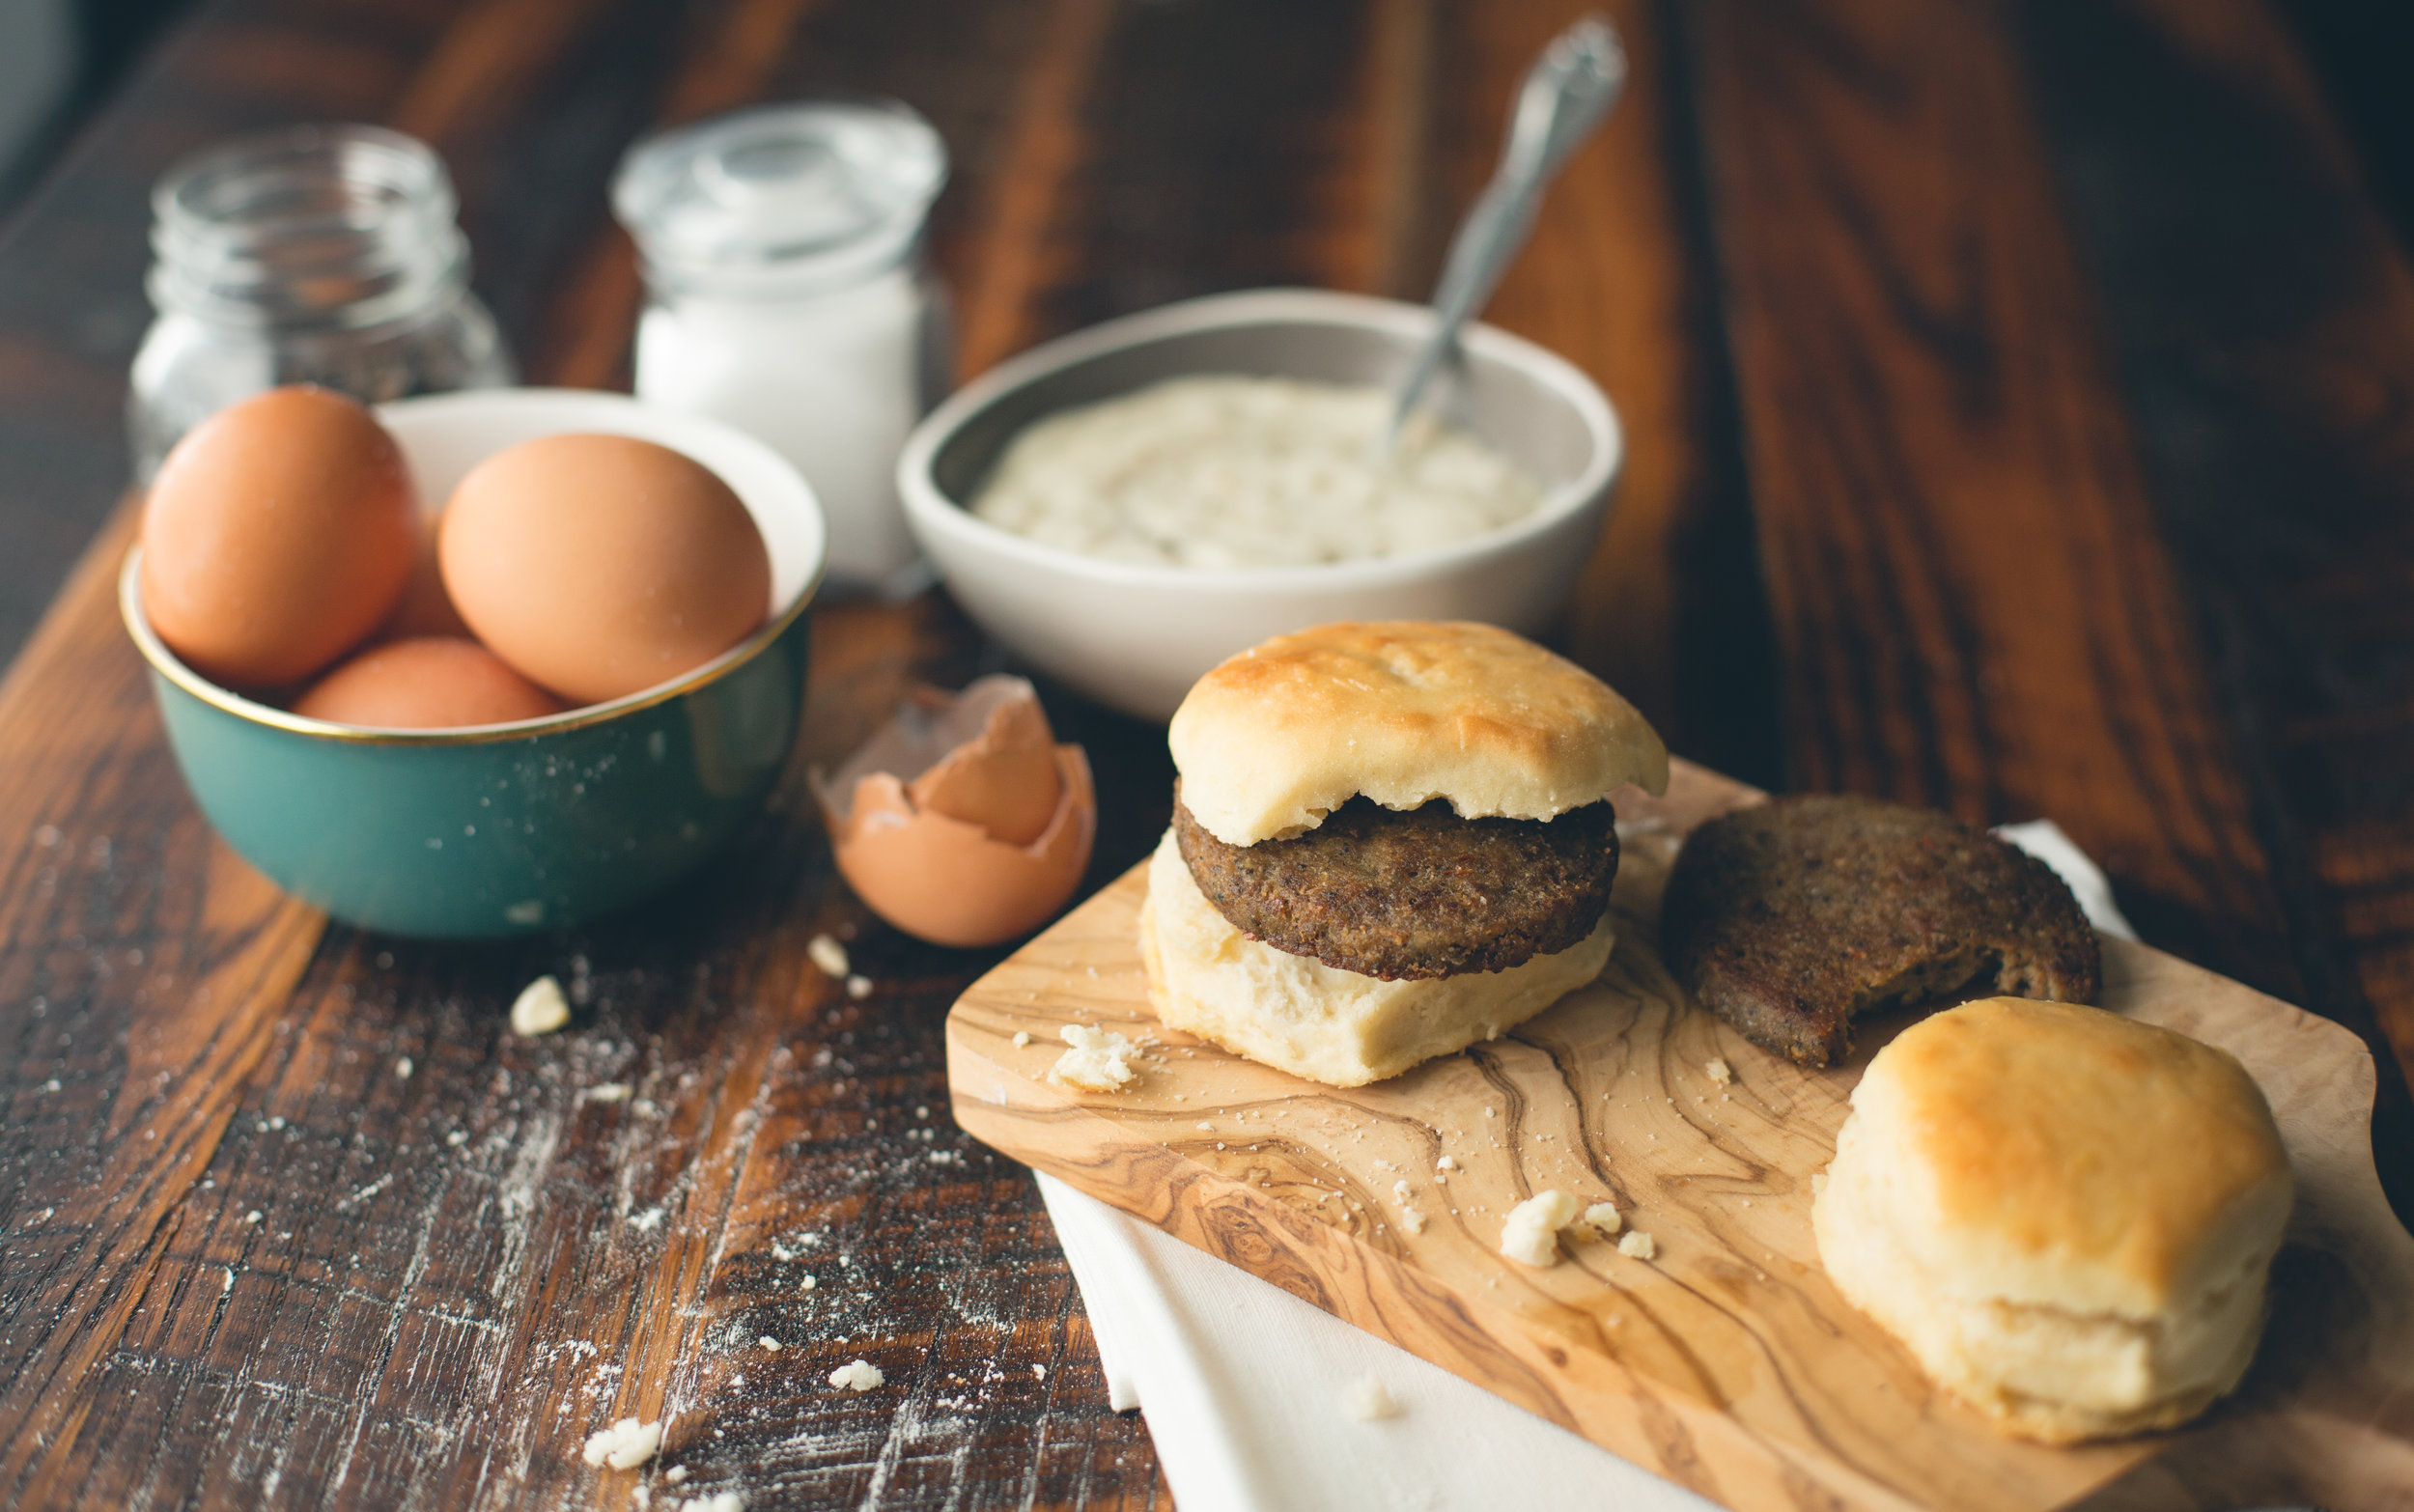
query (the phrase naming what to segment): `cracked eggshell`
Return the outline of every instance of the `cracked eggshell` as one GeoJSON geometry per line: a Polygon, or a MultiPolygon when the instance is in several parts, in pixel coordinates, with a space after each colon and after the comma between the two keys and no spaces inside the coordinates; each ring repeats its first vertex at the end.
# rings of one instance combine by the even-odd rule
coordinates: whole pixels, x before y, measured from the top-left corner
{"type": "Polygon", "coordinates": [[[890,721],[828,782],[812,774],[840,871],[865,904],[894,926],[926,940],[954,947],[995,944],[1029,932],[1060,910],[1078,885],[1090,856],[1096,829],[1096,801],[1087,759],[1079,745],[1055,744],[1031,686],[1021,678],[990,677],[954,695],[923,688],[910,696],[890,721]]]}

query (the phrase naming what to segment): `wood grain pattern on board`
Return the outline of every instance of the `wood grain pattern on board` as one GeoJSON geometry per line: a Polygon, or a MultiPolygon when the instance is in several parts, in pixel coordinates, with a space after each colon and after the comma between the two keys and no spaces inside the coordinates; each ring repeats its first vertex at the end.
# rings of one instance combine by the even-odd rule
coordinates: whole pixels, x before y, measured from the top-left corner
{"type": "Polygon", "coordinates": [[[1810,1073],[1765,1054],[1686,1001],[1655,957],[1657,895],[1681,836],[1703,818],[1756,798],[1755,792],[1681,762],[1666,800],[1621,798],[1629,843],[1614,904],[1621,939],[1603,980],[1501,1039],[1363,1089],[1319,1087],[1158,1026],[1148,1008],[1133,928],[1145,880],[1131,874],[975,984],[949,1018],[950,1078],[958,1121],[984,1140],[1740,1512],[1805,1506],[2038,1509],[2066,1505],[2165,1458],[2201,1459],[2227,1439],[2352,1443],[2323,1485],[2335,1505],[2382,1506],[2414,1460],[2414,1240],[2388,1213],[2364,1146],[2372,1060],[2352,1034],[2153,950],[2108,939],[2105,1005],[2224,1045],[2247,1062],[2274,1105],[2303,1187],[2263,1354],[2239,1395],[2189,1433],[2060,1450],[2007,1438],[1928,1386],[1907,1355],[1827,1286],[1810,1231],[1810,1175],[1827,1164],[1858,1071],[1899,1022],[1872,1026],[1849,1066],[1810,1073]],[[1545,1271],[1521,1267],[1496,1252],[1504,1214],[1547,1187],[1614,1203],[1658,1247],[1648,1263],[1595,1242],[1545,1271]],[[1162,1040],[1138,1083],[1117,1095],[1078,1094],[1047,1080],[1070,1021],[1162,1040]],[[1704,1069],[1716,1057],[1732,1069],[1731,1086],[1704,1069]]]}

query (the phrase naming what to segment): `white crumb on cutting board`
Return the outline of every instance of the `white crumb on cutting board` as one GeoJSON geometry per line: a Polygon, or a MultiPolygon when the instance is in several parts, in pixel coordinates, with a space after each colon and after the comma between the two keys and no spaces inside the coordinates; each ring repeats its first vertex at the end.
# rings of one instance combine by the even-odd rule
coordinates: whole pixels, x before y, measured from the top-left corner
{"type": "Polygon", "coordinates": [[[1619,1233],[1622,1223],[1622,1217],[1614,1203],[1600,1202],[1587,1207],[1582,1215],[1581,1222],[1604,1236],[1614,1236],[1619,1233]]]}
{"type": "Polygon", "coordinates": [[[509,1018],[514,1033],[527,1037],[555,1033],[571,1022],[570,1008],[558,980],[549,974],[538,978],[523,989],[512,1005],[509,1018]]]}
{"type": "Polygon", "coordinates": [[[829,977],[842,980],[851,974],[850,959],[847,950],[838,940],[827,934],[816,934],[808,943],[808,957],[817,967],[829,977]]]}
{"type": "Polygon", "coordinates": [[[1069,1047],[1049,1073],[1050,1080],[1081,1090],[1099,1092],[1117,1091],[1130,1084],[1137,1075],[1130,1062],[1136,1047],[1121,1034],[1080,1024],[1064,1024],[1058,1034],[1069,1047]]]}
{"type": "Polygon", "coordinates": [[[1514,1207],[1506,1217],[1500,1244],[1501,1254],[1526,1265],[1540,1268],[1556,1264],[1559,1257],[1557,1233],[1577,1218],[1581,1209],[1576,1199],[1567,1192],[1555,1189],[1538,1193],[1514,1207]]]}
{"type": "Polygon", "coordinates": [[[1619,1252],[1626,1256],[1648,1261],[1656,1257],[1656,1243],[1648,1232],[1631,1231],[1623,1235],[1618,1242],[1619,1252]]]}

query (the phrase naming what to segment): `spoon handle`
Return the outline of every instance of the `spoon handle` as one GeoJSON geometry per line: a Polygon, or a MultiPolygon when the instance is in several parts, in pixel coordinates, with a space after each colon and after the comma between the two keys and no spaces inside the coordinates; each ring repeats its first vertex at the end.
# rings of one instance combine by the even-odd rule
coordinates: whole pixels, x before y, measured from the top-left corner
{"type": "Polygon", "coordinates": [[[1529,70],[1512,110],[1499,166],[1455,235],[1433,301],[1437,324],[1397,391],[1385,446],[1389,452],[1436,371],[1455,352],[1461,328],[1488,300],[1529,236],[1545,187],[1574,151],[1602,121],[1623,91],[1628,67],[1615,31],[1598,14],[1585,17],[1553,41],[1529,70]]]}

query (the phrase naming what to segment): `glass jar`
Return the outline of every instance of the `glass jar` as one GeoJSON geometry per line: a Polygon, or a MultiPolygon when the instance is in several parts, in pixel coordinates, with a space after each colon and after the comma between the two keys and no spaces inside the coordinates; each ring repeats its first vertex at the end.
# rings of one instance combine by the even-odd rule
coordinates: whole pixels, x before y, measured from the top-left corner
{"type": "Polygon", "coordinates": [[[638,328],[634,363],[636,396],[660,407],[714,416],[748,431],[789,458],[812,484],[828,522],[829,574],[835,581],[899,594],[928,582],[897,500],[894,465],[911,428],[942,396],[953,366],[947,303],[923,256],[925,216],[947,175],[947,154],[936,131],[913,110],[890,101],[819,100],[753,108],[660,134],[636,144],[623,161],[614,185],[614,209],[641,249],[649,298],[638,328]]]}
{"type": "Polygon", "coordinates": [[[467,288],[468,255],[449,177],[432,149],[407,135],[364,126],[310,126],[233,139],[184,158],[154,190],[153,265],[147,286],[157,314],[134,360],[128,403],[129,437],[138,480],[147,482],[176,439],[221,407],[255,393],[288,383],[314,382],[372,404],[420,393],[511,384],[515,371],[490,312],[467,288]]]}

